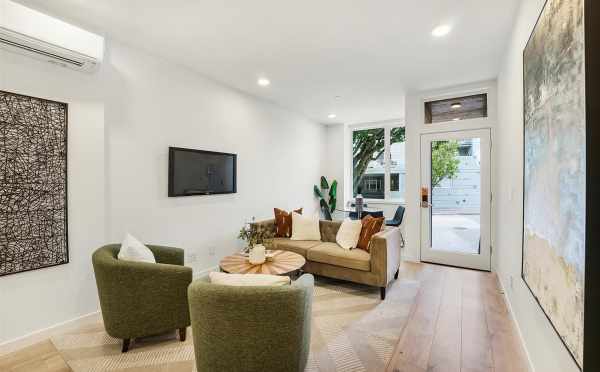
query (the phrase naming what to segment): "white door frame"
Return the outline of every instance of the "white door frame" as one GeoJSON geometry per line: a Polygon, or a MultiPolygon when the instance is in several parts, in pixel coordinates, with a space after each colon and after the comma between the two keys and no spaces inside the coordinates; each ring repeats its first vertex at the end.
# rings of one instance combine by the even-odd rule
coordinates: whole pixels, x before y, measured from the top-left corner
{"type": "Polygon", "coordinates": [[[489,271],[491,270],[491,129],[475,129],[471,130],[462,130],[443,132],[425,133],[421,134],[421,172],[420,185],[428,189],[428,202],[421,205],[420,210],[421,241],[420,248],[421,261],[475,269],[489,271]],[[470,138],[480,138],[481,144],[481,160],[480,175],[481,179],[480,198],[480,254],[472,254],[431,249],[431,198],[432,194],[431,187],[431,141],[468,139],[470,138]]]}

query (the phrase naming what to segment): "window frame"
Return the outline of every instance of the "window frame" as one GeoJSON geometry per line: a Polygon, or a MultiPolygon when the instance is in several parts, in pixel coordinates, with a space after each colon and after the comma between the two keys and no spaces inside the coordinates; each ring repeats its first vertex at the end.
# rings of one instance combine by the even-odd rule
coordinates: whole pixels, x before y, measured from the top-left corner
{"type": "MultiPolygon", "coordinates": [[[[354,193],[354,183],[353,146],[353,133],[356,131],[372,129],[384,129],[384,189],[384,199],[364,198],[364,201],[373,204],[400,204],[405,205],[405,194],[400,198],[391,198],[391,131],[393,128],[402,127],[406,129],[404,121],[398,120],[392,120],[390,121],[350,125],[349,128],[349,138],[348,143],[350,155],[347,164],[350,174],[349,200],[353,202],[355,200],[354,193]]],[[[405,165],[406,163],[406,149],[405,151],[405,165]]],[[[406,135],[404,143],[407,142],[406,135]]]]}

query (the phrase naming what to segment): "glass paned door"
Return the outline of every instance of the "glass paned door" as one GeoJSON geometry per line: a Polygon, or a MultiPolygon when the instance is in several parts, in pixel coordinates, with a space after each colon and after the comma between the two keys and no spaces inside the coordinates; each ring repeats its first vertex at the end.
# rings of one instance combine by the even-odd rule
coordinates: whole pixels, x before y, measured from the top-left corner
{"type": "Polygon", "coordinates": [[[483,270],[490,270],[490,207],[491,201],[490,178],[491,174],[490,153],[490,132],[488,129],[428,134],[421,135],[421,257],[422,261],[483,270]]]}

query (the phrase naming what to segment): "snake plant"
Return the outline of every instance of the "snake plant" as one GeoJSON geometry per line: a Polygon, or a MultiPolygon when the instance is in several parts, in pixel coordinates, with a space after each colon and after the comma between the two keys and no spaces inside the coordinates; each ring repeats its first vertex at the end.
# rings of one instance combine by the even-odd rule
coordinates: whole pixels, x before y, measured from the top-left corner
{"type": "Polygon", "coordinates": [[[322,175],[320,182],[320,188],[316,185],[314,185],[314,193],[316,197],[320,199],[320,205],[322,209],[325,209],[332,213],[334,212],[336,207],[337,201],[337,180],[333,181],[330,186],[326,178],[322,175]],[[325,198],[326,191],[328,195],[328,199],[325,198]]]}

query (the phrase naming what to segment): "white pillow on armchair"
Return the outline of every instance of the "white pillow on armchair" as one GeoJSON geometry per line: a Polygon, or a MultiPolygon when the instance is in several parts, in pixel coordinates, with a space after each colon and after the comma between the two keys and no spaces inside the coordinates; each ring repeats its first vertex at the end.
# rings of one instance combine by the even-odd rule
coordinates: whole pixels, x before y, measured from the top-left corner
{"type": "Polygon", "coordinates": [[[156,263],[155,257],[151,250],[133,236],[127,233],[123,241],[117,258],[121,260],[143,262],[156,263]]]}

